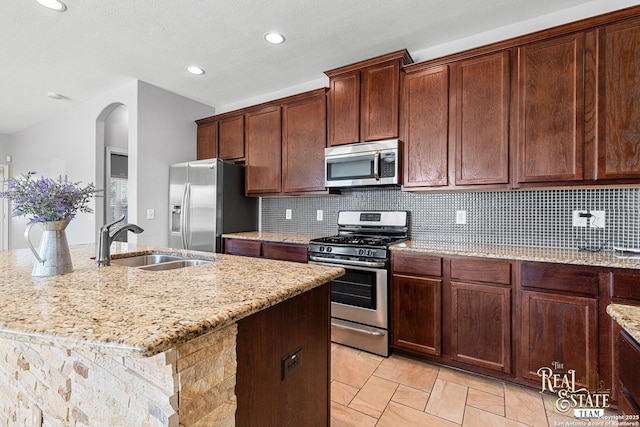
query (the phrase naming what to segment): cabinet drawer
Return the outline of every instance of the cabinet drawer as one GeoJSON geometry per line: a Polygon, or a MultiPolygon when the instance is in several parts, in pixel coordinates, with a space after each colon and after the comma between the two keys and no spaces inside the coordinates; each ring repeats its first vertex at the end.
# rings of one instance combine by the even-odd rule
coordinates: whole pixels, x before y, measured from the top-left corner
{"type": "Polygon", "coordinates": [[[509,285],[511,284],[511,262],[499,260],[475,259],[470,259],[451,259],[451,278],[460,280],[491,283],[509,285]]]}
{"type": "Polygon", "coordinates": [[[640,301],[640,271],[612,271],[612,284],[611,297],[617,298],[640,301]]]}
{"type": "Polygon", "coordinates": [[[621,382],[628,392],[631,399],[635,402],[640,402],[640,346],[624,332],[621,331],[619,343],[619,377],[621,382]]]}
{"type": "Polygon", "coordinates": [[[392,267],[393,273],[401,273],[413,275],[442,276],[442,258],[440,257],[427,255],[419,253],[402,252],[394,251],[392,253],[392,267]]]}
{"type": "Polygon", "coordinates": [[[261,257],[261,241],[250,240],[236,239],[225,239],[225,253],[227,254],[244,256],[255,257],[261,257]]]}
{"type": "Polygon", "coordinates": [[[567,292],[573,294],[580,294],[596,297],[598,292],[598,278],[597,269],[593,268],[561,264],[555,264],[532,262],[523,262],[521,272],[521,287],[525,288],[567,292]]]}
{"type": "Polygon", "coordinates": [[[296,262],[307,263],[307,256],[308,248],[306,245],[286,244],[282,243],[264,242],[262,245],[262,254],[264,258],[279,260],[292,261],[296,262]]]}

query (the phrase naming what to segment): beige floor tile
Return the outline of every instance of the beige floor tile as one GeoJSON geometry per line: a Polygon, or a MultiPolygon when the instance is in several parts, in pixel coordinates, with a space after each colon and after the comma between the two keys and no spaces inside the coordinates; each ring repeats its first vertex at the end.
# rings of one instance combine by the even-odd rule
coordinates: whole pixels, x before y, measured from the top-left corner
{"type": "Polygon", "coordinates": [[[463,385],[472,388],[499,396],[504,396],[504,383],[501,381],[490,379],[479,375],[475,375],[453,369],[446,368],[442,367],[438,375],[438,378],[463,385]]]}
{"type": "Polygon", "coordinates": [[[333,379],[356,388],[361,388],[380,364],[380,362],[375,359],[359,354],[361,352],[345,347],[340,347],[332,352],[331,363],[331,375],[333,379]]]}
{"type": "Polygon", "coordinates": [[[349,405],[357,393],[358,393],[359,389],[335,380],[331,382],[331,400],[345,406],[349,405]]]}
{"type": "Polygon", "coordinates": [[[466,404],[475,408],[490,412],[500,416],[505,416],[505,410],[504,397],[471,388],[469,388],[467,395],[467,400],[466,404]]]}
{"type": "Polygon", "coordinates": [[[359,355],[373,359],[379,361],[377,362],[382,362],[384,359],[385,361],[385,357],[375,354],[364,351],[360,351],[359,354],[359,355]]]}
{"type": "Polygon", "coordinates": [[[393,401],[418,410],[424,411],[429,397],[429,393],[402,385],[400,385],[397,389],[392,398],[392,402],[393,401]]]}
{"type": "Polygon", "coordinates": [[[506,417],[510,419],[522,422],[535,427],[548,427],[548,425],[545,408],[541,394],[537,391],[508,384],[505,384],[505,409],[506,417]]]}
{"type": "Polygon", "coordinates": [[[392,401],[385,410],[375,427],[459,427],[460,425],[421,411],[411,408],[405,406],[392,401]]]}
{"type": "Polygon", "coordinates": [[[377,419],[339,404],[335,402],[331,402],[330,415],[330,427],[372,427],[376,425],[377,419]]]}
{"type": "Polygon", "coordinates": [[[529,424],[523,423],[499,416],[495,414],[472,407],[468,406],[465,410],[463,423],[461,427],[529,427],[529,424]]]}
{"type": "Polygon", "coordinates": [[[439,379],[437,379],[432,390],[426,407],[425,412],[429,413],[456,423],[461,425],[463,418],[468,388],[459,384],[439,379]]]}
{"type": "Polygon", "coordinates": [[[400,383],[409,387],[429,392],[433,386],[439,370],[436,366],[402,356],[393,355],[382,361],[374,373],[374,375],[383,378],[400,383]]]}
{"type": "Polygon", "coordinates": [[[389,402],[398,387],[398,383],[381,378],[372,376],[357,394],[348,406],[351,408],[372,416],[379,418],[389,402]]]}

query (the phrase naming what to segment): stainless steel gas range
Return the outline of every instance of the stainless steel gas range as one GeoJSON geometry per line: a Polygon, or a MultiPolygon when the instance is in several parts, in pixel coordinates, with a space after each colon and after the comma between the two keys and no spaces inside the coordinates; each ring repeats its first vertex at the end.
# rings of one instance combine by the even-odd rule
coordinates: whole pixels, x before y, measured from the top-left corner
{"type": "Polygon", "coordinates": [[[389,246],[393,244],[407,239],[408,221],[407,211],[340,211],[338,215],[338,235],[311,240],[309,247],[309,263],[342,267],[347,271],[345,275],[331,282],[331,337],[332,341],[384,356],[389,355],[389,246]]]}

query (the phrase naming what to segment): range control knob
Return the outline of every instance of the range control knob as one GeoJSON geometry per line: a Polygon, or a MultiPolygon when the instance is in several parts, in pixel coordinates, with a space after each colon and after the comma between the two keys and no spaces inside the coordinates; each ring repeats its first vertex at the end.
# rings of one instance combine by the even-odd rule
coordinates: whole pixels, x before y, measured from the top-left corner
{"type": "Polygon", "coordinates": [[[357,253],[359,254],[357,255],[364,255],[365,251],[364,249],[358,249],[357,253]]]}
{"type": "Polygon", "coordinates": [[[325,247],[321,246],[320,245],[319,250],[320,252],[324,252],[325,251],[325,247]]]}
{"type": "Polygon", "coordinates": [[[326,247],[326,252],[332,252],[332,247],[326,247]]]}
{"type": "Polygon", "coordinates": [[[373,255],[373,251],[369,249],[369,250],[366,251],[366,255],[368,256],[372,256],[373,255]]]}

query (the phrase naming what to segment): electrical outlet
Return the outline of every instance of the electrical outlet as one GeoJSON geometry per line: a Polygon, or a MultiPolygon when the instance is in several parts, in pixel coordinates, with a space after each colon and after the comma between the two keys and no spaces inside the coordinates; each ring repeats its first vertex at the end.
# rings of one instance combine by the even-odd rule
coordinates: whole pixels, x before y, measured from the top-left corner
{"type": "Polygon", "coordinates": [[[149,220],[154,220],[155,218],[155,210],[153,209],[147,209],[146,215],[146,219],[149,220]]]}
{"type": "Polygon", "coordinates": [[[457,210],[456,213],[456,224],[465,224],[467,223],[466,210],[457,210]]]}
{"type": "Polygon", "coordinates": [[[572,225],[575,227],[587,227],[589,223],[588,211],[584,210],[574,210],[572,213],[572,225]]]}
{"type": "Polygon", "coordinates": [[[317,221],[323,221],[323,210],[317,210],[317,218],[316,216],[317,221]]]}
{"type": "Polygon", "coordinates": [[[591,216],[589,223],[591,228],[605,228],[605,211],[603,210],[594,210],[589,213],[593,215],[591,216]]]}
{"type": "Polygon", "coordinates": [[[285,219],[290,220],[292,219],[292,209],[286,209],[285,212],[285,219]]]}
{"type": "Polygon", "coordinates": [[[283,381],[296,370],[302,366],[301,352],[302,348],[301,347],[290,353],[282,358],[282,374],[281,378],[283,381]]]}

